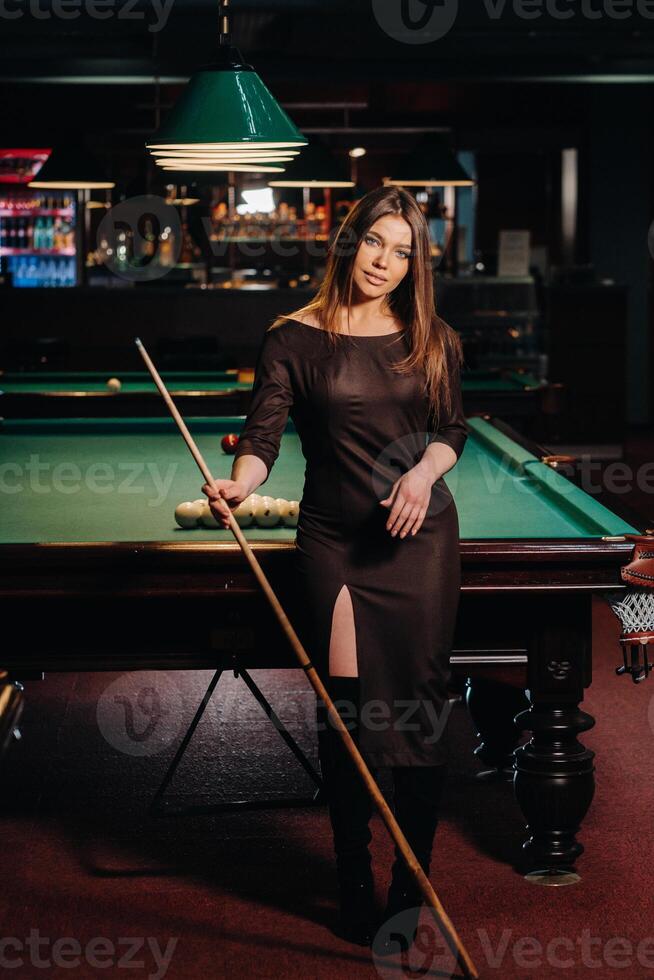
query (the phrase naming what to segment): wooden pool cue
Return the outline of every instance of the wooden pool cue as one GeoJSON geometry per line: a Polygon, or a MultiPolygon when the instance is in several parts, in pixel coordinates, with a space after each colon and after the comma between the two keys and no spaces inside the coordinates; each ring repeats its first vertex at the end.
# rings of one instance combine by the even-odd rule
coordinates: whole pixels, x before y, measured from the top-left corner
{"type": "MultiPolygon", "coordinates": [[[[338,732],[381,816],[384,823],[435,918],[452,952],[456,955],[465,977],[477,980],[478,974],[470,957],[432,886],[424,872],[379,788],[311,662],[233,514],[225,502],[229,525],[278,620],[299,662],[318,698],[324,703],[330,720],[338,732]]],[[[199,468],[206,483],[213,484],[213,477],[196,444],[140,339],[136,338],[136,345],[151,375],[199,468]]]]}

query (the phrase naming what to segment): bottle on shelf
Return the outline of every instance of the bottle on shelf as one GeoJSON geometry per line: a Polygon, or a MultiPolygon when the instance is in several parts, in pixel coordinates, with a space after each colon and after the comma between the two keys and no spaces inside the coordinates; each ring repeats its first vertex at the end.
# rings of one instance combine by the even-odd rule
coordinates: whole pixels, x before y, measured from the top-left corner
{"type": "Polygon", "coordinates": [[[316,224],[317,222],[316,234],[326,237],[329,233],[327,222],[326,208],[319,204],[316,208],[316,224]]]}
{"type": "Polygon", "coordinates": [[[27,265],[26,274],[27,281],[26,285],[33,286],[38,285],[39,273],[39,268],[35,257],[31,256],[28,261],[27,265]]]}
{"type": "Polygon", "coordinates": [[[225,228],[227,216],[227,205],[223,200],[214,204],[211,211],[211,238],[214,240],[220,240],[224,239],[226,233],[225,228]]]}
{"type": "Polygon", "coordinates": [[[69,249],[73,247],[72,234],[72,226],[66,218],[60,218],[59,232],[60,236],[61,246],[62,249],[69,249]]]}
{"type": "Polygon", "coordinates": [[[277,228],[277,234],[280,239],[286,239],[290,236],[289,208],[287,202],[281,201],[278,208],[278,216],[279,222],[277,228]]]}
{"type": "Polygon", "coordinates": [[[52,222],[52,248],[59,251],[63,246],[63,242],[61,228],[61,219],[57,217],[52,222]]]}
{"type": "Polygon", "coordinates": [[[191,237],[187,224],[185,221],[182,225],[182,240],[181,251],[179,259],[179,264],[190,264],[197,260],[202,253],[191,237]]]}
{"type": "Polygon", "coordinates": [[[166,226],[161,232],[159,236],[158,251],[158,261],[162,268],[172,268],[175,264],[175,235],[170,226],[166,226]]]}

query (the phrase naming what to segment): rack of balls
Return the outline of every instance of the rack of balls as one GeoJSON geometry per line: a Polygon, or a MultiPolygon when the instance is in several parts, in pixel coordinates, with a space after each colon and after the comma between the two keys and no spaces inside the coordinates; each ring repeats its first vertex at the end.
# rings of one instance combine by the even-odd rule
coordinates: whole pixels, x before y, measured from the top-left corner
{"type": "MultiPolygon", "coordinates": [[[[252,494],[240,504],[232,512],[239,526],[243,528],[254,524],[264,529],[279,525],[289,527],[297,526],[299,511],[299,501],[252,494]]],[[[212,513],[208,502],[204,497],[193,501],[182,502],[175,508],[175,519],[180,528],[189,529],[199,527],[223,529],[212,513]]]]}

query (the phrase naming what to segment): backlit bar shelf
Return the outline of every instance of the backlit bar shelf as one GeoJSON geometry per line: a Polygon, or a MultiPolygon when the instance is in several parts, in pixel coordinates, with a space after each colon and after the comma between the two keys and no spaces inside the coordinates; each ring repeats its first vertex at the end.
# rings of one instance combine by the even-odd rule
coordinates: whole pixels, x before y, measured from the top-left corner
{"type": "Polygon", "coordinates": [[[0,218],[21,218],[44,217],[65,217],[70,218],[74,217],[74,208],[59,208],[55,209],[41,208],[0,208],[0,218]]]}
{"type": "Polygon", "coordinates": [[[0,247],[0,256],[22,256],[37,255],[35,256],[70,257],[75,256],[75,248],[69,248],[38,249],[30,248],[20,248],[0,247]]]}

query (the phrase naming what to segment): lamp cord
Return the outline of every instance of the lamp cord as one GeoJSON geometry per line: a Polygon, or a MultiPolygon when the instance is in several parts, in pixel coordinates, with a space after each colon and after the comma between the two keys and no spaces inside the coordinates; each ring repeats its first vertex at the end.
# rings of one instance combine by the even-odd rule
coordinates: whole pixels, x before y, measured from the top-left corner
{"type": "Polygon", "coordinates": [[[219,0],[219,28],[220,32],[219,37],[219,42],[221,46],[225,45],[227,46],[231,44],[231,37],[229,19],[229,4],[230,0],[219,0]]]}

